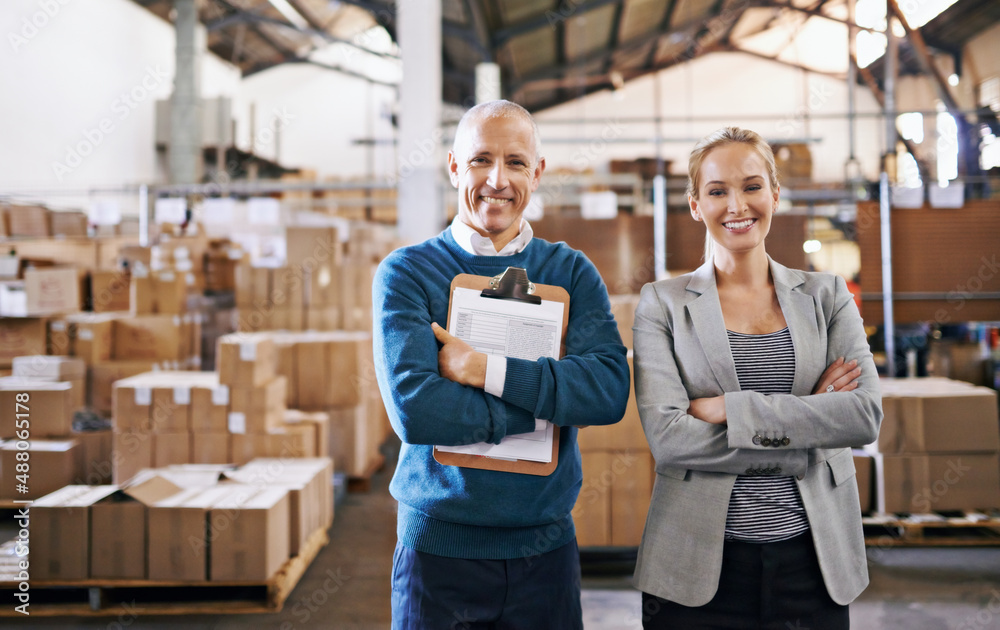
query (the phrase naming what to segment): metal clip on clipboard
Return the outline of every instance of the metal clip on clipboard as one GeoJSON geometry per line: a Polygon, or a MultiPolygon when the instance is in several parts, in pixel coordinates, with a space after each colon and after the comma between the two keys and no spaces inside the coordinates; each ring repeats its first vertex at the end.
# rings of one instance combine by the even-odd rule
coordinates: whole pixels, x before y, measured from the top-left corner
{"type": "Polygon", "coordinates": [[[500,299],[511,299],[538,305],[543,301],[540,296],[534,295],[535,285],[529,281],[525,268],[508,267],[504,272],[490,279],[489,286],[481,292],[481,297],[500,299]]]}

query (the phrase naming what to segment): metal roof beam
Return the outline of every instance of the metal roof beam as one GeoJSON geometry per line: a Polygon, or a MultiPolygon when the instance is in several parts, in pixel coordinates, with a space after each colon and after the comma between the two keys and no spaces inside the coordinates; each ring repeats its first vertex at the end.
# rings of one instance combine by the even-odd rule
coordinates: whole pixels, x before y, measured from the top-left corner
{"type": "Polygon", "coordinates": [[[474,35],[478,48],[484,53],[484,57],[487,62],[495,62],[495,57],[494,48],[488,24],[479,4],[477,0],[464,0],[467,12],[470,17],[471,23],[471,31],[474,35]]]}
{"type": "Polygon", "coordinates": [[[250,12],[234,6],[225,0],[213,0],[217,3],[233,11],[234,14],[214,21],[206,25],[209,30],[214,30],[235,24],[243,23],[252,24],[266,24],[286,28],[307,35],[314,35],[322,38],[329,43],[338,43],[350,46],[368,54],[384,58],[398,60],[399,56],[374,50],[359,45],[352,41],[336,37],[325,31],[312,28],[301,29],[286,21],[250,12]]]}
{"type": "Polygon", "coordinates": [[[622,0],[583,0],[578,2],[567,12],[561,11],[547,10],[544,14],[498,30],[493,35],[492,43],[495,47],[499,47],[511,39],[529,32],[545,27],[552,28],[576,14],[582,13],[605,5],[619,2],[622,0]]]}

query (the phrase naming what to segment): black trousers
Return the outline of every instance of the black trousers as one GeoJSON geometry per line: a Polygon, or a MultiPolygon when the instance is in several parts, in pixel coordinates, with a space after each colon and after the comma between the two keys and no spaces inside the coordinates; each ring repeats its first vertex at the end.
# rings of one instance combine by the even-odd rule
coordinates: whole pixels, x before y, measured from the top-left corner
{"type": "Polygon", "coordinates": [[[836,604],[829,596],[821,574],[811,536],[808,532],[786,541],[759,544],[731,541],[724,542],[723,559],[719,588],[713,599],[702,607],[688,607],[643,592],[643,629],[651,630],[847,630],[850,626],[848,607],[836,604]]]}

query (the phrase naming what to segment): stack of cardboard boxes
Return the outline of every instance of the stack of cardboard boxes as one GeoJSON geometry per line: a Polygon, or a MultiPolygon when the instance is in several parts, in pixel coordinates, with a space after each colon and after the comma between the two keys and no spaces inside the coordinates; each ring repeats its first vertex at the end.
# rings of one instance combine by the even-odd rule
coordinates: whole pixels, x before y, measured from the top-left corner
{"type": "MultiPolygon", "coordinates": [[[[580,546],[593,547],[616,546],[637,546],[640,541],[650,501],[655,471],[653,459],[640,422],[635,396],[631,391],[624,418],[615,425],[585,427],[578,430],[578,443],[580,448],[583,468],[583,483],[573,514],[580,546]]],[[[629,351],[629,366],[632,370],[631,351],[629,351]]]]}
{"type": "Polygon", "coordinates": [[[148,372],[114,382],[114,482],[122,484],[144,468],[184,464],[242,464],[258,457],[302,458],[326,455],[329,436],[329,417],[322,413],[306,414],[287,410],[286,404],[287,378],[276,373],[276,346],[269,334],[230,334],[219,340],[219,372],[148,372]]]}
{"type": "Polygon", "coordinates": [[[240,469],[193,476],[175,468],[145,470],[124,486],[67,486],[36,501],[32,508],[33,534],[31,552],[32,578],[70,581],[90,578],[197,582],[265,582],[291,557],[299,554],[314,531],[327,529],[332,522],[332,463],[327,459],[286,460],[278,459],[253,461],[240,469]]]}
{"type": "MultiPolygon", "coordinates": [[[[884,417],[877,442],[867,447],[867,456],[856,460],[856,468],[872,468],[874,510],[881,513],[922,513],[1000,508],[1000,427],[998,423],[997,394],[994,390],[944,378],[920,378],[916,379],[883,379],[881,383],[884,417]]],[[[858,479],[869,473],[863,470],[858,479]]]]}
{"type": "Polygon", "coordinates": [[[329,332],[273,333],[278,353],[278,373],[286,377],[289,384],[286,397],[288,408],[328,414],[330,423],[329,448],[338,469],[353,477],[368,477],[373,467],[382,460],[379,449],[391,430],[375,377],[371,334],[367,332],[333,331],[329,332]]]}
{"type": "Polygon", "coordinates": [[[370,256],[345,255],[337,227],[289,226],[286,230],[286,262],[279,266],[241,264],[236,271],[236,300],[238,311],[238,330],[245,331],[285,330],[290,331],[317,330],[371,330],[371,285],[376,265],[370,256]]]}
{"type": "Polygon", "coordinates": [[[73,414],[83,407],[85,366],[79,358],[42,356],[17,357],[13,361],[13,376],[0,378],[0,402],[9,412],[3,414],[0,424],[0,439],[11,440],[0,448],[0,499],[30,499],[39,497],[65,485],[76,483],[104,483],[110,479],[111,432],[106,430],[73,430],[73,414]],[[18,492],[16,480],[18,453],[23,450],[28,451],[30,460],[30,483],[24,484],[28,492],[18,492]]]}

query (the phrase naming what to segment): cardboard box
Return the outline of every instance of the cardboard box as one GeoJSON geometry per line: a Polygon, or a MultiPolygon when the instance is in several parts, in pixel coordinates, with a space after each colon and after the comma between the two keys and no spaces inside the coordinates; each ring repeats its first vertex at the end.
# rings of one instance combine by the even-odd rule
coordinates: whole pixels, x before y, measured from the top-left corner
{"type": "Polygon", "coordinates": [[[286,226],[287,258],[289,265],[304,268],[311,268],[323,263],[340,264],[343,254],[337,228],[333,226],[286,226]]]}
{"type": "Polygon", "coordinates": [[[153,278],[147,268],[143,267],[135,267],[131,273],[130,282],[130,303],[132,312],[137,315],[151,315],[156,313],[156,298],[153,278]]]}
{"type": "Polygon", "coordinates": [[[271,381],[276,374],[277,351],[273,338],[267,333],[235,333],[220,337],[217,346],[218,367],[220,383],[233,387],[258,387],[271,381]]]}
{"type": "Polygon", "coordinates": [[[187,275],[170,270],[164,270],[152,273],[152,289],[154,293],[154,312],[161,314],[180,314],[187,311],[187,275]]]}
{"type": "Polygon", "coordinates": [[[197,433],[191,435],[192,450],[190,462],[201,464],[224,464],[233,463],[232,448],[232,436],[228,433],[197,433]]]}
{"type": "Polygon", "coordinates": [[[357,406],[346,408],[332,408],[327,411],[330,417],[329,452],[334,461],[336,470],[344,472],[350,476],[365,477],[370,474],[369,468],[378,455],[378,448],[381,442],[374,439],[375,427],[370,427],[367,405],[363,403],[357,406]]]}
{"type": "Polygon", "coordinates": [[[153,466],[154,450],[154,435],[150,432],[135,430],[121,432],[115,431],[113,435],[113,451],[112,458],[113,470],[112,475],[113,483],[117,485],[123,485],[140,472],[153,466]]]}
{"type": "MultiPolygon", "coordinates": [[[[225,385],[216,384],[214,385],[197,385],[191,389],[191,430],[195,433],[223,433],[228,431],[229,388],[225,385]]],[[[217,372],[212,374],[217,380],[217,372]]]]}
{"type": "Polygon", "coordinates": [[[610,484],[602,481],[602,475],[610,469],[612,454],[606,450],[581,453],[583,480],[580,492],[572,513],[575,524],[578,544],[582,547],[599,546],[607,546],[611,544],[610,494],[610,484]]]}
{"type": "Polygon", "coordinates": [[[172,432],[168,433],[156,432],[153,436],[153,465],[157,467],[164,467],[177,464],[191,463],[191,434],[187,432],[172,432]]]}
{"type": "Polygon", "coordinates": [[[51,236],[51,222],[50,211],[42,206],[24,205],[9,205],[6,211],[10,236],[21,236],[43,238],[51,236]]]}
{"type": "Polygon", "coordinates": [[[291,310],[296,310],[300,312],[306,307],[307,286],[306,273],[303,269],[293,266],[272,269],[270,283],[270,300],[276,306],[291,310]]]}
{"type": "MultiPolygon", "coordinates": [[[[147,506],[179,493],[182,489],[160,477],[154,477],[117,489],[91,505],[90,554],[90,577],[95,578],[124,579],[145,579],[147,575],[147,506]]],[[[151,538],[151,546],[157,546],[160,542],[151,538]]]]}
{"type": "Polygon", "coordinates": [[[20,356],[35,355],[42,355],[46,354],[47,328],[47,320],[43,318],[0,318],[0,367],[7,368],[11,367],[13,358],[20,356]]]}
{"type": "Polygon", "coordinates": [[[329,482],[324,483],[323,477],[330,470],[325,462],[317,460],[307,460],[301,465],[281,459],[256,459],[237,470],[227,473],[227,477],[237,482],[262,488],[271,487],[281,487],[289,490],[290,512],[290,556],[297,555],[309,536],[318,529],[325,529],[327,504],[324,495],[328,490],[332,492],[329,482]]]}
{"type": "Polygon", "coordinates": [[[167,433],[172,432],[191,432],[191,399],[192,389],[190,381],[175,376],[184,372],[165,372],[160,374],[152,386],[151,423],[155,431],[167,433]]]}
{"type": "Polygon", "coordinates": [[[76,211],[55,211],[50,214],[51,227],[52,235],[58,237],[88,237],[88,218],[85,213],[76,211]]]}
{"type": "Polygon", "coordinates": [[[131,318],[116,319],[113,323],[114,339],[114,358],[119,360],[179,361],[186,358],[182,353],[181,317],[174,315],[144,315],[131,318]]]}
{"type": "Polygon", "coordinates": [[[228,430],[232,433],[265,433],[282,425],[284,419],[287,379],[283,376],[277,376],[267,383],[254,388],[230,387],[230,409],[228,419],[228,430]]]}
{"type": "Polygon", "coordinates": [[[251,299],[251,304],[256,307],[261,307],[271,303],[271,287],[270,282],[273,274],[271,268],[252,266],[250,269],[251,299]]]}
{"type": "Polygon", "coordinates": [[[12,363],[14,376],[36,380],[52,382],[66,382],[71,384],[70,399],[70,406],[73,411],[86,407],[86,364],[78,358],[63,356],[34,355],[27,357],[16,357],[12,363]]]}
{"type": "Polygon", "coordinates": [[[864,514],[871,512],[873,508],[873,490],[874,464],[872,456],[864,451],[859,449],[853,449],[853,456],[856,473],[856,480],[858,487],[861,512],[864,514]]]}
{"type": "Polygon", "coordinates": [[[91,366],[98,363],[111,361],[114,355],[114,337],[113,322],[118,319],[130,317],[130,313],[114,312],[107,313],[84,313],[68,316],[64,319],[68,323],[73,354],[91,366]]]}
{"type": "Polygon", "coordinates": [[[611,312],[617,324],[624,345],[631,350],[633,347],[633,331],[635,310],[638,304],[639,294],[619,294],[617,295],[609,295],[611,307],[611,312]]]}
{"type": "Polygon", "coordinates": [[[147,361],[113,361],[102,363],[97,363],[88,368],[88,404],[102,414],[113,414],[114,403],[113,398],[113,385],[116,381],[151,371],[158,368],[158,363],[147,361]]]}
{"type": "Polygon", "coordinates": [[[20,442],[10,441],[0,446],[0,468],[3,472],[2,486],[0,484],[0,499],[23,500],[37,499],[73,483],[83,468],[82,450],[75,440],[58,440],[32,439],[28,450],[30,466],[27,481],[16,477],[17,453],[22,452],[17,447],[20,442]],[[26,486],[28,492],[22,492],[17,488],[26,486]]]}
{"type": "MultiPolygon", "coordinates": [[[[648,445],[639,416],[635,395],[634,386],[631,386],[625,414],[617,424],[580,427],[577,436],[580,451],[605,450],[630,450],[643,451],[648,450],[648,445]]],[[[631,349],[628,354],[628,361],[630,372],[634,370],[631,349]]]]}
{"type": "Polygon", "coordinates": [[[33,316],[41,316],[62,313],[79,312],[82,307],[82,295],[81,284],[84,278],[79,269],[72,267],[47,267],[25,270],[24,279],[28,313],[33,316]]]}
{"type": "Polygon", "coordinates": [[[108,312],[129,311],[131,307],[130,287],[131,283],[131,272],[127,269],[114,269],[112,270],[95,270],[90,272],[91,290],[91,310],[95,312],[108,312]]]}
{"type": "Polygon", "coordinates": [[[877,442],[879,452],[896,454],[913,453],[943,453],[994,452],[1000,450],[1000,422],[998,416],[996,391],[988,388],[959,386],[957,390],[943,392],[929,391],[882,395],[884,417],[877,442]]]}
{"type": "Polygon", "coordinates": [[[1000,507],[1000,456],[996,454],[963,454],[942,455],[876,455],[876,471],[880,477],[877,481],[878,487],[883,490],[878,506],[879,512],[900,513],[923,513],[953,510],[971,510],[988,509],[1000,507]]]}
{"type": "Polygon", "coordinates": [[[207,518],[210,507],[230,490],[217,486],[208,488],[189,488],[151,505],[148,510],[148,539],[156,543],[148,545],[148,575],[150,580],[204,581],[208,580],[208,551],[209,543],[206,539],[207,518]]]}
{"type": "Polygon", "coordinates": [[[250,491],[250,496],[244,496],[238,489],[216,503],[210,511],[209,518],[213,527],[228,520],[229,527],[216,529],[217,535],[211,539],[210,570],[210,581],[246,580],[265,581],[281,568],[289,557],[290,504],[287,490],[282,488],[271,488],[256,492],[250,491]]]}
{"type": "Polygon", "coordinates": [[[651,497],[654,474],[654,462],[651,454],[647,449],[632,451],[613,451],[610,462],[611,486],[611,546],[637,547],[640,543],[651,497]]]}
{"type": "Polygon", "coordinates": [[[152,393],[153,387],[156,382],[154,373],[148,372],[115,381],[112,386],[112,396],[113,404],[112,421],[115,431],[122,432],[133,430],[148,432],[153,431],[152,414],[153,404],[152,393]]]}
{"type": "Polygon", "coordinates": [[[63,318],[53,318],[49,320],[47,339],[47,354],[52,355],[74,355],[69,323],[63,318]]]}
{"type": "Polygon", "coordinates": [[[322,412],[304,412],[300,410],[288,409],[284,415],[285,425],[297,425],[309,427],[313,432],[313,439],[315,446],[315,451],[312,457],[329,457],[329,449],[330,418],[328,413],[322,412]]]}
{"type": "Polygon", "coordinates": [[[90,431],[73,431],[70,436],[77,441],[82,450],[82,463],[83,469],[73,483],[88,485],[103,485],[111,483],[113,468],[112,464],[113,434],[110,429],[90,431]]]}
{"type": "Polygon", "coordinates": [[[89,578],[90,564],[90,505],[116,490],[113,486],[67,486],[37,500],[31,507],[30,574],[34,580],[82,580],[89,578]]]}
{"type": "Polygon", "coordinates": [[[20,438],[27,431],[27,439],[32,440],[43,437],[64,437],[71,432],[74,409],[72,385],[66,382],[51,382],[28,379],[16,376],[0,377],[0,409],[4,410],[0,417],[0,438],[20,438]]]}
{"type": "Polygon", "coordinates": [[[253,270],[248,261],[237,265],[234,273],[235,289],[235,297],[236,305],[240,307],[252,307],[254,298],[254,274],[253,270]]]}

